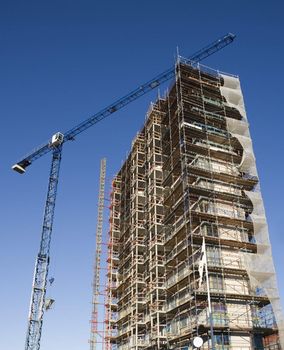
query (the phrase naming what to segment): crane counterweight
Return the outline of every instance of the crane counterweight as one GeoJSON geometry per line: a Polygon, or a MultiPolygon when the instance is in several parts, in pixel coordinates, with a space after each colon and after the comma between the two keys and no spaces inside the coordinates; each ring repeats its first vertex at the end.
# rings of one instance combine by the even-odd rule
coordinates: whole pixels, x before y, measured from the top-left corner
{"type": "Polygon", "coordinates": [[[12,170],[13,170],[19,173],[20,174],[24,174],[25,172],[25,168],[20,165],[17,163],[12,166],[12,170]]]}
{"type": "Polygon", "coordinates": [[[31,161],[30,161],[26,159],[23,160],[17,163],[12,166],[12,170],[13,170],[21,174],[25,173],[25,169],[30,165],[31,165],[31,161]]]}

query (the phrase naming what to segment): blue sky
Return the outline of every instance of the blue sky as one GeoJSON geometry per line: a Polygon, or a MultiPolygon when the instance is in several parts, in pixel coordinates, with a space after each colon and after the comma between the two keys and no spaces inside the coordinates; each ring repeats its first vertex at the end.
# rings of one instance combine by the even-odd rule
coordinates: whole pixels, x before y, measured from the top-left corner
{"type": "MultiPolygon", "coordinates": [[[[0,168],[2,186],[0,200],[2,217],[1,224],[1,262],[0,266],[1,286],[0,292],[1,310],[0,346],[8,350],[23,349],[25,337],[34,263],[39,244],[42,217],[51,156],[46,156],[34,163],[22,177],[9,169],[25,153],[49,139],[55,132],[67,130],[108,104],[172,65],[177,50],[184,56],[194,52],[227,32],[234,32],[238,37],[233,44],[203,62],[208,66],[240,76],[250,125],[270,231],[273,251],[280,289],[284,291],[283,272],[283,200],[284,196],[283,173],[284,169],[283,160],[284,141],[283,134],[283,63],[284,59],[283,36],[283,1],[212,1],[194,2],[182,0],[130,1],[57,1],[51,0],[47,2],[29,1],[3,1],[0,10],[0,27],[1,63],[0,67],[1,157],[0,168]]],[[[157,91],[140,99],[78,137],[76,141],[65,145],[63,157],[51,252],[51,275],[55,277],[54,285],[47,293],[57,300],[54,309],[46,314],[42,339],[41,350],[65,348],[71,350],[88,348],[94,237],[96,222],[99,163],[102,157],[107,157],[107,187],[109,192],[111,178],[119,168],[129,148],[132,138],[142,125],[149,103],[154,100],[157,91]]]]}

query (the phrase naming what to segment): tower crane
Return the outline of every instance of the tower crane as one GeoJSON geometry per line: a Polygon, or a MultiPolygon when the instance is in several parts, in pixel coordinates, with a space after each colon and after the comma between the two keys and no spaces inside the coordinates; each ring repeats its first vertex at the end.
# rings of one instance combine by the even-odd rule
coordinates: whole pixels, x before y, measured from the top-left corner
{"type": "MultiPolygon", "coordinates": [[[[34,161],[50,152],[52,153],[52,159],[50,172],[41,235],[40,248],[36,259],[34,275],[32,287],[31,300],[28,321],[28,326],[25,346],[25,350],[39,350],[41,337],[47,285],[48,271],[50,259],[50,247],[55,209],[57,191],[63,145],[68,141],[73,140],[76,136],[115,112],[121,109],[133,101],[144,95],[174,77],[175,73],[175,65],[167,70],[145,83],[141,85],[129,93],[77,125],[64,134],[58,132],[52,136],[51,140],[37,148],[11,167],[13,170],[21,174],[25,173],[27,167],[31,165],[34,161]]],[[[188,59],[193,62],[199,62],[233,42],[235,38],[234,34],[228,33],[189,57],[188,59]]]]}

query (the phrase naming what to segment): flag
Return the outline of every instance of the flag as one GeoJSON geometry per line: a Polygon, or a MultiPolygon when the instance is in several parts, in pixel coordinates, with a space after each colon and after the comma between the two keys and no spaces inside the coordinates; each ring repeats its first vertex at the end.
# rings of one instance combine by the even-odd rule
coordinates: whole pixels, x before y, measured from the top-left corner
{"type": "Polygon", "coordinates": [[[204,271],[204,269],[207,263],[206,252],[205,242],[205,238],[203,236],[203,241],[201,249],[201,254],[199,264],[198,270],[199,272],[199,288],[200,288],[202,283],[204,271]]]}

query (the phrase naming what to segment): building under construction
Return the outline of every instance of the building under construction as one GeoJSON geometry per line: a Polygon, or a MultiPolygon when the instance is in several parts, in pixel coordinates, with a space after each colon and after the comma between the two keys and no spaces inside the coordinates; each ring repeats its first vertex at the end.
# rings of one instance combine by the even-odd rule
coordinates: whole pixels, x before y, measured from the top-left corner
{"type": "Polygon", "coordinates": [[[105,348],[121,350],[164,349],[193,349],[193,339],[198,336],[204,340],[201,349],[234,349],[243,350],[280,349],[283,338],[283,322],[266,220],[244,104],[238,77],[221,73],[179,58],[176,64],[176,77],[165,96],[150,106],[144,126],[134,139],[130,153],[112,183],[110,226],[109,234],[105,331],[105,348]]]}

